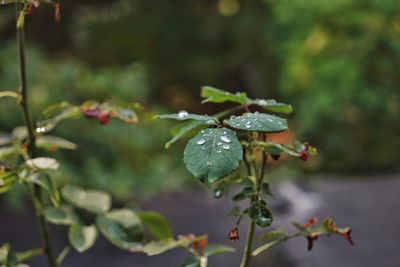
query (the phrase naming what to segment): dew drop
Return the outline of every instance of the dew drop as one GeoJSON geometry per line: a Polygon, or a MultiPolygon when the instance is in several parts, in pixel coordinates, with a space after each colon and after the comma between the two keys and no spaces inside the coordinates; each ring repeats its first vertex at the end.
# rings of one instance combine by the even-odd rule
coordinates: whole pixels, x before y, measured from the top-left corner
{"type": "Polygon", "coordinates": [[[211,166],[212,164],[211,160],[207,161],[207,166],[211,166]]]}
{"type": "Polygon", "coordinates": [[[223,151],[219,149],[216,150],[217,153],[221,153],[223,151]]]}
{"type": "Polygon", "coordinates": [[[186,119],[188,116],[189,115],[187,111],[183,110],[181,110],[180,112],[179,110],[178,117],[181,121],[182,120],[186,119]]]}
{"type": "Polygon", "coordinates": [[[258,101],[258,105],[263,106],[267,105],[268,104],[266,100],[262,99],[259,99],[258,101]]]}
{"type": "Polygon", "coordinates": [[[202,148],[202,150],[206,150],[206,146],[202,146],[201,150],[202,148]]]}
{"type": "Polygon", "coordinates": [[[209,126],[210,125],[215,124],[215,121],[211,119],[206,122],[209,126]]]}
{"type": "Polygon", "coordinates": [[[274,121],[270,118],[266,119],[270,122],[274,121]]]}
{"type": "Polygon", "coordinates": [[[227,143],[230,143],[232,141],[226,136],[221,136],[221,138],[220,136],[221,140],[227,143]]]}
{"type": "Polygon", "coordinates": [[[229,150],[230,146],[229,144],[224,144],[223,147],[225,150],[229,150]]]}
{"type": "Polygon", "coordinates": [[[218,147],[219,146],[223,144],[220,142],[217,143],[218,147]]]}
{"type": "Polygon", "coordinates": [[[201,145],[205,143],[207,141],[204,139],[199,139],[196,143],[199,145],[201,145]]]}

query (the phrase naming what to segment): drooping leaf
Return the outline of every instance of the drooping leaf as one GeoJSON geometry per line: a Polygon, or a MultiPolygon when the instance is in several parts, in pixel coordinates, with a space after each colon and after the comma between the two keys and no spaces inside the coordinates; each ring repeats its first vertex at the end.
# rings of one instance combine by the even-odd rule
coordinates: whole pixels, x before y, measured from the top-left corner
{"type": "Polygon", "coordinates": [[[11,134],[12,138],[17,140],[21,142],[25,139],[28,138],[28,131],[26,127],[27,126],[18,126],[13,129],[11,134]]]}
{"type": "Polygon", "coordinates": [[[118,107],[112,107],[111,110],[111,117],[116,118],[126,123],[130,124],[134,124],[138,122],[138,117],[135,111],[132,109],[128,107],[122,107],[116,106],[118,107]]]}
{"type": "Polygon", "coordinates": [[[252,187],[244,187],[243,190],[231,198],[235,202],[240,201],[245,199],[250,198],[254,195],[254,191],[252,187]]]}
{"type": "Polygon", "coordinates": [[[173,238],[173,235],[172,230],[167,220],[160,214],[156,212],[152,211],[140,211],[142,212],[137,212],[137,214],[143,224],[156,239],[159,240],[168,239],[173,238]]]}
{"type": "Polygon", "coordinates": [[[235,94],[215,88],[208,86],[203,86],[201,89],[201,96],[206,99],[201,103],[209,102],[218,103],[228,102],[226,101],[238,103],[242,105],[245,104],[248,100],[246,93],[242,92],[238,92],[235,94]]]}
{"type": "Polygon", "coordinates": [[[73,209],[69,206],[62,206],[58,208],[53,207],[49,207],[45,208],[44,213],[45,217],[47,221],[53,224],[60,225],[72,225],[78,223],[79,220],[73,209]]]}
{"type": "MultiPolygon", "coordinates": [[[[7,97],[11,97],[17,99],[21,96],[17,93],[13,91],[0,91],[0,98],[7,97]]],[[[12,2],[10,1],[2,1],[1,3],[0,1],[0,5],[4,3],[2,2],[12,2]]]]}
{"type": "Polygon", "coordinates": [[[254,99],[256,100],[252,100],[247,104],[257,105],[263,108],[268,111],[276,113],[288,114],[292,112],[293,110],[292,106],[291,105],[278,102],[276,100],[272,99],[254,99]]]}
{"type": "Polygon", "coordinates": [[[71,226],[70,226],[68,235],[69,239],[70,242],[74,249],[81,253],[87,250],[92,247],[95,242],[97,238],[97,230],[95,226],[93,225],[87,226],[83,226],[79,224],[75,224],[71,226]]]}
{"type": "Polygon", "coordinates": [[[299,157],[300,155],[296,150],[296,149],[280,144],[271,142],[265,142],[263,146],[264,146],[266,152],[273,155],[279,155],[284,152],[284,153],[288,153],[287,154],[295,157],[299,157]]]}
{"type": "Polygon", "coordinates": [[[37,123],[37,127],[36,131],[39,133],[43,133],[48,132],[55,128],[61,121],[68,119],[79,118],[81,114],[79,107],[71,105],[70,103],[64,101],[60,103],[52,105],[45,109],[42,113],[43,120],[42,120],[37,123]]]}
{"type": "Polygon", "coordinates": [[[37,147],[51,151],[57,149],[69,149],[73,150],[77,148],[76,144],[62,138],[54,136],[47,135],[45,136],[38,136],[36,140],[36,143],[37,147]]]}
{"type": "Polygon", "coordinates": [[[44,173],[32,173],[32,174],[28,176],[26,180],[27,182],[31,182],[39,185],[46,190],[49,194],[50,198],[52,202],[55,207],[58,207],[60,202],[60,195],[57,187],[52,177],[44,173]]]}
{"type": "Polygon", "coordinates": [[[165,144],[165,148],[169,148],[169,146],[177,141],[182,138],[188,136],[188,135],[197,133],[197,132],[208,125],[203,122],[205,121],[189,121],[191,122],[184,123],[177,126],[173,128],[171,132],[173,136],[174,137],[165,144]]]}
{"type": "Polygon", "coordinates": [[[96,190],[84,190],[81,188],[71,185],[67,185],[62,188],[61,193],[64,199],[73,205],[79,208],[92,212],[96,214],[100,214],[105,213],[110,210],[111,206],[111,199],[110,195],[102,191],[96,190]]]}
{"type": "Polygon", "coordinates": [[[273,196],[273,194],[268,183],[263,182],[260,186],[261,192],[267,195],[273,196]]]}
{"type": "Polygon", "coordinates": [[[263,113],[256,112],[254,113],[246,113],[240,116],[233,116],[229,119],[228,119],[223,122],[234,128],[247,131],[264,132],[270,133],[281,132],[287,130],[288,128],[287,120],[276,116],[263,113]]]}
{"type": "Polygon", "coordinates": [[[57,170],[59,166],[59,165],[58,161],[52,158],[44,157],[38,157],[40,158],[35,158],[27,160],[26,162],[27,166],[28,166],[34,169],[45,170],[57,170]]]}
{"type": "Polygon", "coordinates": [[[211,244],[208,244],[204,251],[204,255],[205,257],[209,257],[215,255],[226,253],[231,253],[235,251],[236,250],[232,247],[218,244],[214,244],[210,243],[211,244]]]}
{"type": "Polygon", "coordinates": [[[259,236],[258,241],[259,243],[263,243],[269,240],[280,238],[288,236],[288,235],[287,231],[279,229],[277,230],[269,231],[269,232],[262,234],[259,236]]]}
{"type": "Polygon", "coordinates": [[[131,210],[127,209],[122,209],[118,210],[114,210],[106,214],[98,216],[96,220],[99,229],[102,234],[114,245],[122,249],[127,250],[133,252],[137,252],[142,251],[143,247],[143,231],[141,223],[139,218],[136,213],[131,210]]]}
{"type": "Polygon", "coordinates": [[[16,145],[10,145],[12,146],[8,146],[0,147],[0,159],[5,160],[9,160],[14,158],[19,153],[18,150],[18,146],[16,145]]]}
{"type": "Polygon", "coordinates": [[[254,201],[251,205],[249,209],[249,215],[252,220],[259,226],[262,227],[266,227],[272,224],[273,218],[271,213],[266,206],[266,203],[262,200],[258,200],[260,201],[254,201]]]}
{"type": "Polygon", "coordinates": [[[280,239],[276,240],[275,240],[265,244],[261,246],[255,250],[251,253],[252,256],[256,256],[260,254],[261,252],[265,251],[282,242],[282,240],[278,240],[280,239]]]}
{"type": "Polygon", "coordinates": [[[203,130],[190,140],[185,148],[184,157],[184,161],[188,170],[196,177],[200,179],[205,185],[210,185],[215,182],[233,172],[238,168],[243,156],[242,148],[240,143],[234,132],[226,128],[216,128],[212,129],[208,128],[203,130]]]}

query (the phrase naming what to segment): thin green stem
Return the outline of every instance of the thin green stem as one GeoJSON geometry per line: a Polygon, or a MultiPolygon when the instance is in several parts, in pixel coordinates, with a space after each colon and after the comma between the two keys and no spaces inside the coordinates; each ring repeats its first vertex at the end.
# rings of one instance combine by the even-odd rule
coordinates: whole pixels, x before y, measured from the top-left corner
{"type": "MultiPolygon", "coordinates": [[[[244,160],[249,177],[255,177],[254,194],[251,200],[251,204],[256,201],[260,199],[260,194],[261,186],[265,173],[267,158],[265,151],[262,152],[262,161],[259,172],[259,177],[257,177],[257,167],[254,158],[254,151],[252,147],[252,143],[256,140],[257,137],[255,137],[250,141],[248,150],[246,152],[251,156],[251,162],[247,158],[245,154],[244,160]]],[[[241,267],[248,267],[252,256],[252,248],[255,230],[255,223],[252,219],[249,224],[248,229],[245,246],[243,252],[242,260],[240,266],[241,267]]],[[[267,135],[263,134],[262,137],[265,142],[266,136],[267,135]]]]}
{"type": "MultiPolygon", "coordinates": [[[[24,27],[17,27],[17,38],[19,59],[20,77],[20,96],[21,94],[20,104],[22,108],[26,126],[28,131],[28,153],[31,158],[35,158],[37,155],[35,142],[36,140],[34,125],[29,108],[28,91],[26,69],[25,44],[24,27]]],[[[43,213],[43,204],[41,200],[41,187],[35,184],[33,188],[33,200],[37,218],[39,223],[40,232],[43,245],[43,250],[47,257],[49,267],[58,267],[53,256],[52,247],[50,241],[49,230],[48,232],[47,225],[43,213]]],[[[21,9],[21,4],[16,2],[16,12],[17,20],[21,9]]]]}

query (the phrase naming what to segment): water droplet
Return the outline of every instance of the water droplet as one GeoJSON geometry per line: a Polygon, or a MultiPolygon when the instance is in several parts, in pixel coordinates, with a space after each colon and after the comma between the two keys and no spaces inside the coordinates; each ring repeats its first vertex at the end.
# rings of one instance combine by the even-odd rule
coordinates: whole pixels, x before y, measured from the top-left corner
{"type": "Polygon", "coordinates": [[[38,127],[37,129],[36,127],[36,132],[39,133],[44,133],[46,131],[45,127],[38,127]]]}
{"type": "Polygon", "coordinates": [[[183,110],[181,110],[180,112],[179,110],[178,117],[181,121],[182,120],[186,119],[188,116],[189,115],[187,111],[183,110]]]}
{"type": "Polygon", "coordinates": [[[267,105],[268,104],[266,100],[262,99],[260,99],[257,101],[258,105],[263,106],[267,105]]]}
{"type": "Polygon", "coordinates": [[[219,146],[223,144],[220,142],[217,143],[218,147],[219,146]]]}
{"type": "Polygon", "coordinates": [[[202,146],[202,150],[206,150],[206,146],[202,146]]]}
{"type": "Polygon", "coordinates": [[[249,122],[248,121],[245,125],[245,126],[247,129],[251,128],[251,123],[249,122]]]}
{"type": "Polygon", "coordinates": [[[281,121],[277,121],[279,122],[277,123],[281,125],[283,123],[281,121]]]}
{"type": "Polygon", "coordinates": [[[207,166],[211,166],[212,164],[211,160],[207,161],[207,166]]]}
{"type": "Polygon", "coordinates": [[[214,189],[214,197],[216,198],[220,198],[222,195],[222,190],[218,188],[214,189]]]}
{"type": "Polygon", "coordinates": [[[215,121],[211,119],[206,122],[209,126],[210,125],[215,124],[215,121]]]}
{"type": "Polygon", "coordinates": [[[226,136],[221,136],[221,138],[220,136],[221,140],[227,143],[230,143],[232,141],[226,136]]]}
{"type": "Polygon", "coordinates": [[[204,139],[199,139],[196,143],[199,145],[201,145],[205,143],[207,141],[204,139]]]}
{"type": "Polygon", "coordinates": [[[205,131],[206,130],[201,130],[201,134],[202,132],[204,135],[205,131]]]}
{"type": "Polygon", "coordinates": [[[230,146],[229,144],[224,144],[223,147],[224,149],[229,150],[230,146]]]}
{"type": "Polygon", "coordinates": [[[257,111],[253,114],[258,115],[259,115],[259,112],[257,111]]]}
{"type": "Polygon", "coordinates": [[[270,118],[268,118],[266,119],[270,122],[274,121],[270,118]]]}
{"type": "Polygon", "coordinates": [[[217,153],[221,153],[223,151],[219,149],[216,150],[217,153]]]}

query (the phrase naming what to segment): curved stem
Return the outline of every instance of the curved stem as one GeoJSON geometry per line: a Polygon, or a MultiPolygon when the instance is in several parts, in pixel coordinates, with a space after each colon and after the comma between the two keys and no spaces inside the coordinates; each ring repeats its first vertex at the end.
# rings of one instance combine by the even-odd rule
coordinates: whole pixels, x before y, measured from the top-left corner
{"type": "MultiPolygon", "coordinates": [[[[19,59],[20,77],[20,96],[21,94],[20,104],[22,108],[26,126],[28,131],[28,153],[31,158],[35,158],[37,156],[36,147],[35,143],[36,139],[33,120],[32,120],[29,108],[28,95],[27,79],[26,70],[25,47],[24,28],[17,26],[17,38],[19,59]]],[[[39,223],[40,232],[43,245],[43,250],[47,257],[49,267],[58,267],[53,256],[53,254],[46,222],[43,213],[43,204],[41,200],[41,190],[40,186],[35,184],[33,190],[33,194],[32,196],[36,213],[37,218],[39,223]]],[[[16,15],[18,19],[21,8],[20,3],[16,3],[16,15]]]]}

